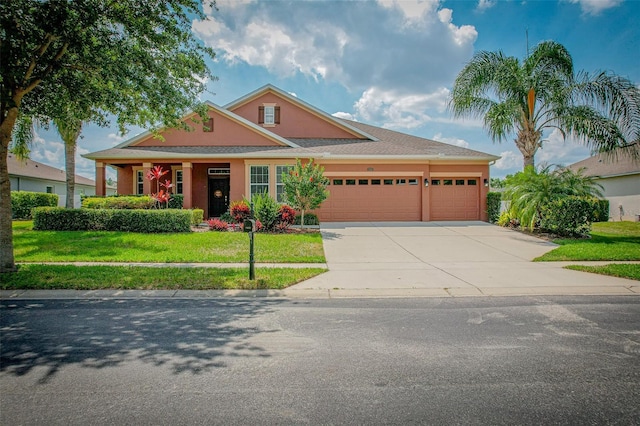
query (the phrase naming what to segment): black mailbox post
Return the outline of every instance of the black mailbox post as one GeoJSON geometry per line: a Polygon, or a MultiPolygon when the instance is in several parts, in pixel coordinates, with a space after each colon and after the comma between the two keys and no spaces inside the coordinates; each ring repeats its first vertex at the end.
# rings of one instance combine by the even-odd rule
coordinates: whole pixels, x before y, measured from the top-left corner
{"type": "MultiPolygon", "coordinates": [[[[254,249],[254,233],[256,230],[256,221],[253,219],[245,219],[243,223],[243,231],[249,233],[250,245],[249,268],[249,279],[254,281],[255,277],[255,272],[254,249]]],[[[253,207],[251,210],[253,211],[253,207]]]]}

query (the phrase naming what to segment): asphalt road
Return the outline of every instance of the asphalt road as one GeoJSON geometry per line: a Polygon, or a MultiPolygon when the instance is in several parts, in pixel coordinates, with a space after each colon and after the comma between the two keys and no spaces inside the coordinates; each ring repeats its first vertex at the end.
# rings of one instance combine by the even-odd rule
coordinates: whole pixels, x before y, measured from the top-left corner
{"type": "Polygon", "coordinates": [[[1,361],[0,366],[0,424],[5,425],[60,425],[303,424],[640,424],[640,297],[540,297],[518,298],[285,300],[273,299],[19,300],[5,300],[0,303],[1,361]]]}

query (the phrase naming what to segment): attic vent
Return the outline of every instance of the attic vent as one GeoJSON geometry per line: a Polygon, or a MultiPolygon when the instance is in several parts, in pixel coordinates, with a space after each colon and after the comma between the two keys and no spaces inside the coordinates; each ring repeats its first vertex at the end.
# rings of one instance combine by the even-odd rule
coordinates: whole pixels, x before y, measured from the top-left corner
{"type": "Polygon", "coordinates": [[[230,168],[208,168],[208,175],[230,175],[230,168]]]}

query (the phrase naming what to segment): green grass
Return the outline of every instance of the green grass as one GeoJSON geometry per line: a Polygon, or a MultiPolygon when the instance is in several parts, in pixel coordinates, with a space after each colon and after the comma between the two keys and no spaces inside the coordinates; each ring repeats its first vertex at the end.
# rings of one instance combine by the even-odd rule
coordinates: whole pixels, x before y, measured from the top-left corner
{"type": "Polygon", "coordinates": [[[553,240],[561,246],[535,259],[535,261],[619,261],[640,260],[640,222],[602,222],[593,224],[591,238],[587,239],[563,239],[553,240]]]}
{"type": "Polygon", "coordinates": [[[567,266],[566,269],[576,270],[581,271],[624,278],[640,281],[640,264],[608,264],[610,265],[596,266],[572,265],[567,266]]]}
{"type": "Polygon", "coordinates": [[[60,289],[93,290],[105,289],[174,290],[182,289],[197,290],[224,289],[282,289],[327,271],[321,268],[256,268],[256,279],[252,281],[248,279],[248,268],[189,268],[167,267],[90,266],[49,265],[25,264],[19,266],[18,272],[0,274],[0,289],[60,289]]]}
{"type": "MultiPolygon", "coordinates": [[[[602,222],[592,224],[591,239],[563,239],[553,241],[561,246],[533,260],[536,261],[625,261],[640,260],[640,222],[602,222]]],[[[610,265],[596,266],[570,265],[566,269],[576,270],[631,279],[640,280],[640,264],[608,264],[610,265]]]]}
{"type": "MultiPolygon", "coordinates": [[[[32,231],[32,221],[15,221],[13,225],[14,256],[16,262],[152,262],[168,263],[249,262],[249,238],[247,234],[238,232],[210,232],[159,234],[146,234],[119,232],[93,231],[32,231]]],[[[325,259],[320,233],[269,234],[255,233],[255,261],[270,263],[324,263],[325,259]]]]}

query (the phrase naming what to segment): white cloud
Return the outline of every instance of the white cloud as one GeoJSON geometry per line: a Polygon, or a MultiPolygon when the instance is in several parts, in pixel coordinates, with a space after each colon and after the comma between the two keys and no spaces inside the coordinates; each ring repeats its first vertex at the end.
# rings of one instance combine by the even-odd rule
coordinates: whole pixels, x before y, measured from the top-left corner
{"type": "Polygon", "coordinates": [[[107,138],[113,146],[114,146],[121,143],[125,138],[125,137],[115,133],[109,133],[107,137],[107,138]]]}
{"type": "Polygon", "coordinates": [[[572,3],[576,4],[576,3],[580,4],[583,13],[594,16],[598,15],[603,11],[607,9],[615,7],[622,3],[622,0],[568,0],[572,3]]]}
{"type": "Polygon", "coordinates": [[[496,169],[503,170],[522,169],[523,164],[523,160],[522,155],[516,153],[512,151],[504,151],[500,153],[500,159],[495,162],[494,166],[496,169]]]}
{"type": "Polygon", "coordinates": [[[469,148],[470,144],[466,141],[463,139],[456,138],[452,137],[443,137],[441,133],[438,133],[434,135],[432,139],[438,141],[457,146],[465,148],[469,148]]]}
{"type": "Polygon", "coordinates": [[[542,148],[537,151],[535,160],[537,165],[542,163],[558,165],[568,165],[586,158],[590,156],[590,150],[583,145],[570,139],[564,140],[560,131],[554,130],[542,144],[542,148]]]}
{"type": "Polygon", "coordinates": [[[481,12],[493,7],[496,5],[496,0],[479,0],[478,2],[477,9],[481,12]]]}
{"type": "Polygon", "coordinates": [[[430,121],[437,121],[432,114],[444,113],[446,109],[449,90],[443,87],[432,93],[407,93],[397,90],[386,90],[382,88],[372,87],[364,92],[361,97],[354,105],[355,115],[368,122],[379,123],[384,127],[409,129],[419,127],[430,121]]]}
{"type": "Polygon", "coordinates": [[[414,1],[402,0],[378,0],[378,3],[382,6],[389,9],[395,9],[401,12],[406,20],[410,22],[413,21],[419,21],[424,15],[437,9],[440,0],[418,0],[414,1]]]}
{"type": "Polygon", "coordinates": [[[343,112],[339,111],[332,114],[332,116],[339,118],[353,121],[357,121],[356,117],[352,114],[351,113],[343,112]]]}
{"type": "Polygon", "coordinates": [[[280,77],[289,77],[299,74],[318,80],[336,82],[353,91],[364,91],[373,87],[388,90],[392,88],[406,92],[432,92],[451,83],[465,62],[471,57],[477,33],[474,27],[454,24],[452,10],[439,8],[439,1],[391,0],[379,2],[297,2],[294,7],[285,7],[279,2],[263,2],[235,4],[218,3],[219,12],[213,13],[206,21],[193,21],[194,33],[218,53],[218,59],[231,64],[242,62],[252,66],[259,66],[280,77]]]}

